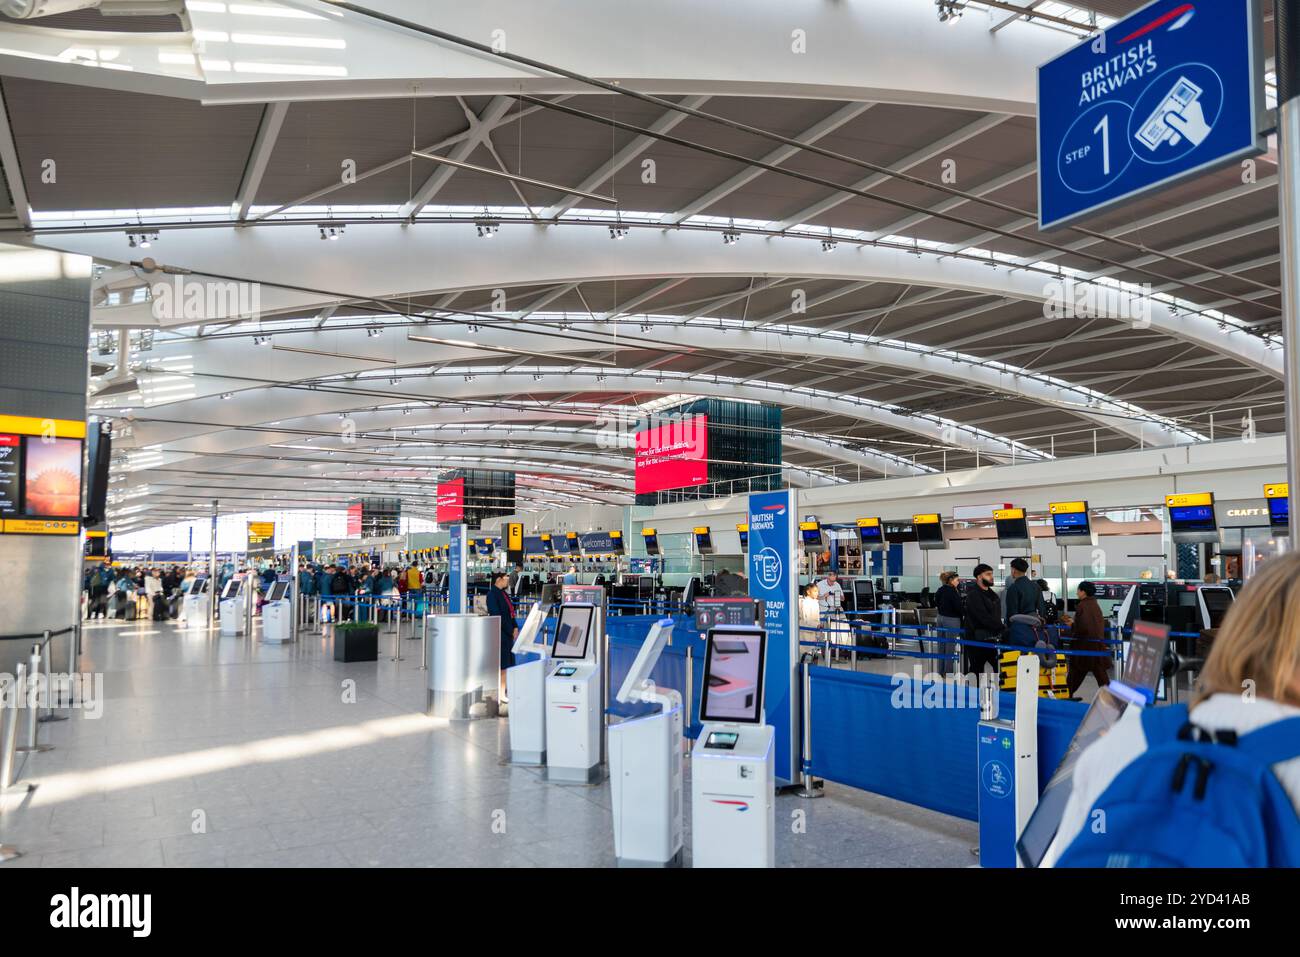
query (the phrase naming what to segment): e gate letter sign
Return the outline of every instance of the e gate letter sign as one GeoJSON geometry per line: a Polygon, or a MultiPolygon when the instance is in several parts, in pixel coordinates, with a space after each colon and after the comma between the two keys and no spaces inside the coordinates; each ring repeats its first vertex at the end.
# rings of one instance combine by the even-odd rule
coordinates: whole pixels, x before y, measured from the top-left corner
{"type": "Polygon", "coordinates": [[[1061,226],[1140,195],[1264,151],[1264,95],[1258,0],[1157,0],[1038,68],[1039,229],[1061,226]]]}

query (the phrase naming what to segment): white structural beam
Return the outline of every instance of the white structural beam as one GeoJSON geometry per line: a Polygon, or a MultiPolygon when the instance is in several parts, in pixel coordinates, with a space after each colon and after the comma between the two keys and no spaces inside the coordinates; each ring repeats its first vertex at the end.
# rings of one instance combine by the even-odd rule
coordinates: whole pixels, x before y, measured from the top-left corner
{"type": "MultiPolygon", "coordinates": [[[[465,112],[470,128],[466,137],[455,145],[447,156],[453,160],[464,162],[481,146],[488,142],[492,130],[509,112],[514,100],[505,96],[498,96],[491,101],[481,114],[476,116],[466,107],[465,112]]],[[[417,216],[422,208],[430,202],[457,171],[455,167],[444,164],[434,164],[433,171],[400,209],[399,215],[408,218],[417,216]]]]}
{"type": "MultiPolygon", "coordinates": [[[[577,189],[583,192],[592,192],[612,178],[620,170],[658,142],[655,136],[647,134],[638,134],[598,169],[583,179],[577,189]]],[[[666,112],[646,128],[653,133],[662,135],[669,132],[687,118],[686,114],[674,110],[666,112]]],[[[578,204],[580,197],[572,193],[542,212],[541,219],[556,219],[578,204]]],[[[683,98],[681,105],[690,109],[700,109],[709,101],[709,96],[692,96],[683,98]]]]}
{"type": "MultiPolygon", "coordinates": [[[[675,225],[709,208],[762,175],[766,170],[753,166],[748,166],[676,212],[663,216],[665,224],[675,225]]],[[[868,110],[875,104],[863,103],[850,103],[837,110],[824,119],[793,137],[805,145],[812,145],[868,110]]],[[[779,165],[800,152],[797,147],[782,145],[763,156],[759,162],[771,166],[779,165]]]]}
{"type": "MultiPolygon", "coordinates": [[[[345,255],[321,256],[318,227],[310,225],[253,229],[234,227],[174,230],[159,239],[157,257],[168,265],[260,282],[262,313],[315,309],[343,298],[440,293],[488,288],[695,276],[706,277],[799,276],[810,280],[871,281],[966,292],[1041,305],[1052,297],[1055,277],[1047,272],[920,250],[906,251],[891,247],[844,245],[827,255],[816,240],[794,237],[748,237],[727,246],[710,230],[633,230],[623,241],[610,241],[606,226],[568,224],[544,229],[530,224],[504,224],[492,243],[474,242],[471,226],[453,223],[422,223],[416,228],[387,223],[355,225],[347,231],[345,255]],[[277,282],[293,283],[297,288],[276,287],[277,282]]],[[[1203,316],[1178,314],[1159,301],[1151,303],[1149,328],[1176,339],[1194,343],[1280,378],[1282,354],[1261,338],[1203,316]]],[[[130,261],[134,255],[124,234],[89,232],[39,236],[41,244],[107,261],[130,261]]],[[[193,325],[196,320],[182,316],[166,322],[155,317],[149,303],[93,309],[92,320],[99,326],[136,328],[193,325]]],[[[239,310],[219,301],[208,322],[237,317],[239,310]]]]}
{"type": "Polygon", "coordinates": [[[255,198],[274,150],[275,144],[290,106],[286,101],[266,104],[235,201],[236,219],[245,220],[255,198]]]}
{"type": "MultiPolygon", "coordinates": [[[[995,114],[978,119],[910,154],[889,166],[890,172],[904,172],[916,166],[949,152],[968,140],[995,128],[1007,119],[1007,115],[995,114]]],[[[787,229],[797,225],[808,223],[834,208],[857,197],[852,194],[838,191],[781,220],[776,226],[781,229],[787,229]]],[[[874,173],[849,185],[852,190],[867,191],[893,181],[893,177],[883,173],[874,173]]]]}
{"type": "MultiPolygon", "coordinates": [[[[1033,115],[1035,67],[1073,45],[1074,37],[1020,22],[994,35],[974,16],[953,24],[939,24],[931,4],[907,0],[872,0],[868,16],[860,5],[806,0],[748,0],[740,17],[732,5],[669,0],[643,5],[595,0],[568,0],[562,5],[499,0],[453,3],[422,0],[366,0],[371,9],[486,43],[502,36],[508,50],[635,89],[667,95],[768,96],[908,104],[1033,115]],[[917,51],[941,51],[941,56],[918,55],[917,51]]],[[[586,93],[586,85],[406,31],[311,0],[299,0],[294,7],[319,11],[319,20],[293,20],[293,32],[320,46],[295,48],[290,59],[281,48],[242,40],[245,34],[266,33],[267,18],[248,16],[238,4],[191,5],[186,12],[194,32],[178,35],[113,33],[113,70],[87,58],[69,59],[67,33],[28,23],[0,25],[0,74],[225,103],[381,97],[586,93]]]]}

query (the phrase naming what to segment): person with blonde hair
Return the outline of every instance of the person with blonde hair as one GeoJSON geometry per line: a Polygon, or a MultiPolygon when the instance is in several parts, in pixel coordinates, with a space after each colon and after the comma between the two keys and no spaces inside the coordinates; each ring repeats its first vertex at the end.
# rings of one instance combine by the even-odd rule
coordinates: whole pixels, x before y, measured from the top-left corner
{"type": "Polygon", "coordinates": [[[1277,558],[1253,577],[1225,616],[1188,706],[1129,707],[1111,730],[1082,753],[1075,768],[1073,788],[1052,847],[1042,866],[1084,861],[1090,846],[1105,848],[1108,861],[1124,859],[1120,866],[1169,866],[1173,854],[1185,866],[1250,866],[1242,848],[1252,848],[1257,856],[1267,852],[1269,866],[1300,866],[1300,552],[1277,558]],[[1123,823],[1140,818],[1129,793],[1135,789],[1162,814],[1163,825],[1126,828],[1123,823]],[[1142,844],[1162,839],[1151,831],[1169,827],[1164,855],[1143,848],[1142,844]],[[1232,821],[1217,816],[1223,797],[1231,797],[1232,821]],[[1105,813],[1108,828],[1089,826],[1105,813]],[[1236,828],[1254,827],[1251,835],[1240,834],[1236,828]],[[1173,764],[1173,772],[1159,766],[1161,761],[1173,764]]]}

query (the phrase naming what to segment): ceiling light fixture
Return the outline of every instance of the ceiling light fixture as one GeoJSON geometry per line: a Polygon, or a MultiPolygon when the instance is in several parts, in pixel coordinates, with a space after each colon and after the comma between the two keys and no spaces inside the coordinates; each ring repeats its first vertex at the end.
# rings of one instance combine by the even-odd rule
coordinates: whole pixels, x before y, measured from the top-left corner
{"type": "Polygon", "coordinates": [[[725,245],[731,245],[737,243],[740,238],[740,234],[733,230],[727,230],[723,232],[722,237],[725,245]]]}
{"type": "Polygon", "coordinates": [[[345,229],[345,225],[331,225],[321,224],[319,227],[321,240],[337,241],[343,234],[345,229]]]}
{"type": "Polygon", "coordinates": [[[942,23],[954,23],[961,19],[965,5],[957,0],[935,0],[936,4],[938,20],[942,23]]]}
{"type": "Polygon", "coordinates": [[[620,240],[624,238],[628,235],[628,227],[622,224],[610,225],[609,231],[611,239],[620,240]]]}
{"type": "Polygon", "coordinates": [[[500,221],[493,219],[476,219],[475,223],[479,237],[490,239],[499,231],[500,225],[500,221]]]}
{"type": "Polygon", "coordinates": [[[158,233],[155,231],[129,231],[126,233],[128,240],[129,248],[149,248],[158,238],[158,233]]]}

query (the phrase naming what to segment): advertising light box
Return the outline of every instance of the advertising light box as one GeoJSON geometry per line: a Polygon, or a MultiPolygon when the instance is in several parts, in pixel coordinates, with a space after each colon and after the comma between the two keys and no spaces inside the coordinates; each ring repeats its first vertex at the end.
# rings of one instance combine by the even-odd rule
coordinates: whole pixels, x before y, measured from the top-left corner
{"type": "Polygon", "coordinates": [[[436,495],[436,508],[435,513],[436,521],[441,525],[458,524],[464,520],[464,492],[465,480],[463,476],[446,482],[438,483],[436,495]]]}
{"type": "Polygon", "coordinates": [[[0,415],[0,531],[14,534],[74,535],[79,533],[82,507],[83,441],[85,422],[0,415]]]}
{"type": "Polygon", "coordinates": [[[635,493],[644,494],[705,484],[708,480],[708,419],[706,415],[694,415],[675,420],[636,433],[635,474],[635,493]]]}

